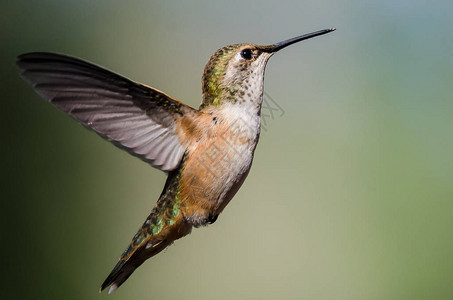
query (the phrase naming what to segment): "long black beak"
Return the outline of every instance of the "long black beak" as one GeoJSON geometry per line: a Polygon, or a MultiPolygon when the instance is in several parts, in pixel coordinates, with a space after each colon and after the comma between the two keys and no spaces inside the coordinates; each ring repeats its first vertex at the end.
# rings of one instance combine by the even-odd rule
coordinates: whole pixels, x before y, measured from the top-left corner
{"type": "Polygon", "coordinates": [[[323,35],[336,30],[335,28],[331,28],[329,29],[321,30],[319,31],[303,35],[283,41],[272,45],[266,46],[264,47],[263,51],[271,53],[276,52],[288,46],[298,42],[318,36],[323,35]]]}

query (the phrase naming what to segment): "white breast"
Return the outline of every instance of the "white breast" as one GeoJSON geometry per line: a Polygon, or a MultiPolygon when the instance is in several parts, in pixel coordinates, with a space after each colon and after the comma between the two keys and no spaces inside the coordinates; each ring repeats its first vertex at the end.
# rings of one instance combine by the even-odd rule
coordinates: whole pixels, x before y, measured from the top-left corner
{"type": "Polygon", "coordinates": [[[251,166],[254,152],[260,131],[260,117],[255,109],[251,108],[246,108],[241,105],[228,103],[223,106],[218,115],[219,121],[227,124],[230,130],[228,134],[221,137],[224,143],[217,142],[216,144],[223,147],[217,149],[219,158],[218,165],[219,167],[215,169],[219,178],[213,188],[217,189],[219,206],[224,207],[231,199],[244,180],[251,166]],[[233,188],[234,192],[230,193],[233,188]]]}

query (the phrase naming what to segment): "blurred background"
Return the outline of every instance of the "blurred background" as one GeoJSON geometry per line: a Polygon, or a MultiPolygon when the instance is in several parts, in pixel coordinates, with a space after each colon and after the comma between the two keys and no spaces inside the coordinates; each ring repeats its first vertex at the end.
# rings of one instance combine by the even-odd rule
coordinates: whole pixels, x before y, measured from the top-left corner
{"type": "Polygon", "coordinates": [[[215,224],[197,230],[139,268],[110,299],[453,299],[453,20],[452,1],[229,1],[224,3],[176,1],[15,1],[1,1],[0,20],[0,88],[2,99],[0,111],[1,191],[1,299],[99,299],[108,295],[97,290],[157,200],[166,175],[111,145],[38,97],[19,76],[14,57],[28,51],[49,51],[63,53],[89,60],[132,79],[153,86],[197,108],[201,99],[201,74],[207,60],[216,49],[235,42],[268,44],[320,29],[336,27],[336,32],[291,46],[277,54],[267,64],[265,90],[282,109],[266,121],[249,178],[215,224]]]}

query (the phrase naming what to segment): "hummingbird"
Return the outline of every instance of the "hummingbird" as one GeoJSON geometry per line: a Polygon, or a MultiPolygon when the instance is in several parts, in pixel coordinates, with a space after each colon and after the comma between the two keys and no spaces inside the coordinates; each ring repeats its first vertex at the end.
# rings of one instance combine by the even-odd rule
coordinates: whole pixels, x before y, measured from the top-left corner
{"type": "Polygon", "coordinates": [[[199,108],[195,109],[154,88],[133,81],[91,63],[69,56],[45,52],[26,53],[17,57],[17,63],[23,79],[33,86],[38,94],[85,126],[124,150],[168,174],[162,193],[145,221],[120,257],[118,262],[101,286],[100,292],[110,286],[109,293],[115,292],[144,261],[160,252],[177,240],[189,234],[192,229],[214,223],[219,215],[234,196],[249,173],[260,134],[260,113],[262,104],[265,67],[270,57],[283,48],[298,42],[335,31],[331,28],[303,35],[277,43],[265,46],[246,43],[229,45],[216,51],[206,64],[202,78],[202,101],[199,108]]]}

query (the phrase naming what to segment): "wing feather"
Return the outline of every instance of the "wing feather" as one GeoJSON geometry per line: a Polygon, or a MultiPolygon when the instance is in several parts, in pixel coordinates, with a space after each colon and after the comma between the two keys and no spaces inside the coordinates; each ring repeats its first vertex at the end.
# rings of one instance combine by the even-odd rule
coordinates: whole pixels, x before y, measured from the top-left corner
{"type": "Polygon", "coordinates": [[[21,76],[34,87],[37,93],[63,111],[67,113],[85,126],[93,130],[101,136],[123,149],[156,167],[164,171],[171,171],[178,166],[187,146],[182,143],[176,133],[176,120],[180,118],[197,116],[198,111],[180,102],[157,90],[135,82],[100,67],[76,58],[52,53],[28,53],[18,57],[17,64],[22,71],[21,76]]]}

